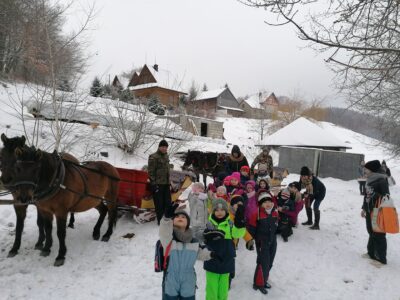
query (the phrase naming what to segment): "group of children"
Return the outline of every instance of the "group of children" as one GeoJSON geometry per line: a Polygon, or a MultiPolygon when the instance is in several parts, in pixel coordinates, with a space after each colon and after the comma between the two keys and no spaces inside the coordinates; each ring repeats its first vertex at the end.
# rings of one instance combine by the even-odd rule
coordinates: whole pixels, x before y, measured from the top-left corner
{"type": "Polygon", "coordinates": [[[169,262],[163,278],[163,299],[195,299],[196,280],[194,266],[196,258],[204,261],[204,268],[206,272],[206,299],[213,300],[227,299],[231,281],[235,273],[235,263],[236,251],[239,239],[244,238],[248,250],[256,249],[257,255],[256,269],[254,275],[253,288],[265,294],[271,286],[268,282],[268,276],[273,264],[277,245],[276,234],[280,233],[285,242],[292,233],[292,227],[296,225],[296,208],[302,201],[300,192],[301,187],[299,182],[293,182],[276,196],[270,192],[267,177],[258,176],[257,181],[250,180],[248,167],[244,165],[239,172],[235,172],[225,178],[220,186],[209,185],[206,193],[204,185],[198,182],[193,183],[188,199],[190,214],[180,208],[175,204],[168,209],[160,225],[160,240],[164,249],[173,242],[169,254],[169,262]]]}

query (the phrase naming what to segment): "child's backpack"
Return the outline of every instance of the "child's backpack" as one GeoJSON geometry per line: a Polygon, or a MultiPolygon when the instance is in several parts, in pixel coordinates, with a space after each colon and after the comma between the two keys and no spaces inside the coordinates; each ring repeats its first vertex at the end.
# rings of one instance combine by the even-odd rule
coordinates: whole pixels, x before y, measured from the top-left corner
{"type": "Polygon", "coordinates": [[[172,239],[171,241],[167,246],[164,254],[164,249],[159,239],[156,243],[155,250],[155,261],[154,259],[155,265],[155,272],[161,272],[167,269],[168,258],[170,250],[172,243],[172,239]]]}

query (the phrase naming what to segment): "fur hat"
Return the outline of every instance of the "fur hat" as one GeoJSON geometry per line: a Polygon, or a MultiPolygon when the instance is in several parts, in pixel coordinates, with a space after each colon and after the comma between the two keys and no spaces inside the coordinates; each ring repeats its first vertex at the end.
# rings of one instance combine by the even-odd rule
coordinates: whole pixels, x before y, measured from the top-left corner
{"type": "Polygon", "coordinates": [[[249,173],[250,172],[250,168],[249,167],[245,165],[246,166],[242,166],[240,169],[241,173],[243,171],[249,173]]]}
{"type": "Polygon", "coordinates": [[[374,160],[367,162],[364,167],[372,172],[376,173],[377,172],[381,169],[381,162],[380,164],[379,160],[374,160]]]}
{"type": "Polygon", "coordinates": [[[301,184],[299,182],[295,181],[291,183],[290,182],[289,187],[294,187],[299,191],[301,191],[301,184]]]}
{"type": "Polygon", "coordinates": [[[303,166],[300,171],[300,175],[303,176],[310,176],[312,175],[310,170],[307,166],[303,166]]]}
{"type": "Polygon", "coordinates": [[[229,186],[230,184],[231,176],[229,176],[231,175],[227,176],[224,178],[223,183],[224,185],[229,186]]]}
{"type": "Polygon", "coordinates": [[[185,211],[186,210],[180,209],[179,208],[175,211],[173,219],[174,218],[179,215],[181,215],[185,216],[187,220],[187,224],[186,229],[189,229],[190,225],[190,218],[189,214],[185,211]]]}
{"type": "Polygon", "coordinates": [[[239,183],[240,181],[240,173],[238,172],[233,172],[231,175],[231,180],[234,179],[236,179],[239,183]]]}
{"type": "Polygon", "coordinates": [[[227,202],[223,199],[222,198],[218,198],[214,200],[213,199],[212,206],[212,213],[214,213],[217,208],[220,208],[225,210],[228,215],[228,206],[227,202]]]}
{"type": "Polygon", "coordinates": [[[159,142],[159,146],[157,147],[168,147],[169,146],[166,140],[162,139],[164,140],[162,140],[159,142]]]}
{"type": "Polygon", "coordinates": [[[259,176],[257,179],[257,185],[259,186],[261,181],[264,181],[266,183],[267,187],[268,190],[269,188],[269,186],[268,179],[271,177],[267,176],[259,176]]]}
{"type": "Polygon", "coordinates": [[[265,189],[260,189],[257,194],[257,201],[260,206],[261,204],[269,199],[272,201],[272,195],[265,189]]]}

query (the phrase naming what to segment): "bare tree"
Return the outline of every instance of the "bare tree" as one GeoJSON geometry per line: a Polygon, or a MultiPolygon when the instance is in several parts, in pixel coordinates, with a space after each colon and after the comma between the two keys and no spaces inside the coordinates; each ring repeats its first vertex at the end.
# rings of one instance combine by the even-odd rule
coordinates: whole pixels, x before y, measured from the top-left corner
{"type": "Polygon", "coordinates": [[[24,55],[21,59],[27,62],[29,75],[41,75],[33,77],[39,80],[30,80],[29,76],[25,79],[41,85],[33,85],[26,83],[27,88],[31,93],[18,95],[18,101],[11,105],[19,114],[26,135],[31,137],[31,144],[37,146],[40,126],[37,122],[44,119],[50,120],[49,124],[54,142],[54,149],[59,151],[61,142],[71,129],[71,125],[76,107],[82,98],[82,94],[74,92],[60,92],[56,89],[67,80],[70,86],[74,91],[88,60],[82,54],[83,49],[82,38],[94,16],[94,7],[92,6],[83,12],[84,16],[79,27],[75,31],[64,35],[61,30],[64,23],[64,16],[72,9],[74,1],[61,5],[61,2],[55,3],[48,0],[35,0],[29,2],[30,24],[27,28],[33,32],[26,38],[21,40],[24,55]],[[31,112],[37,119],[30,135],[25,123],[24,106],[28,103],[30,104],[31,112]],[[46,109],[46,115],[43,114],[46,109]]]}
{"type": "MultiPolygon", "coordinates": [[[[297,31],[300,39],[308,41],[313,48],[326,54],[326,61],[337,74],[336,82],[339,89],[348,96],[350,106],[362,110],[391,121],[398,126],[400,122],[400,75],[400,26],[399,22],[400,2],[396,0],[332,0],[326,1],[310,0],[238,0],[250,6],[263,8],[279,18],[272,21],[267,21],[266,24],[277,25],[291,24],[297,31]]],[[[395,147],[391,149],[395,153],[400,153],[400,143],[396,143],[395,147]]],[[[381,129],[390,135],[392,130],[384,125],[381,129]]]]}

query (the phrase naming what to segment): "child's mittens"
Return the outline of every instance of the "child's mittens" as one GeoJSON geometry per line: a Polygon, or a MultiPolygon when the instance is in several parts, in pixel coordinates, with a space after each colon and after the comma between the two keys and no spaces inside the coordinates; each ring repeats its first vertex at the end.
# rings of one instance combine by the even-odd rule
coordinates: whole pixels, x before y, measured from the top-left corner
{"type": "Polygon", "coordinates": [[[246,249],[252,251],[254,250],[254,239],[252,239],[246,242],[246,249]]]}
{"type": "Polygon", "coordinates": [[[245,209],[243,205],[238,205],[235,215],[234,222],[235,227],[240,228],[246,227],[245,226],[245,209]]]}
{"type": "Polygon", "coordinates": [[[165,210],[164,214],[165,218],[173,218],[175,214],[175,210],[178,208],[179,204],[179,203],[175,202],[177,203],[171,203],[165,210]]]}
{"type": "Polygon", "coordinates": [[[225,234],[223,231],[215,229],[205,229],[204,233],[203,234],[206,244],[211,241],[215,241],[217,240],[224,239],[225,238],[225,234]]]}

